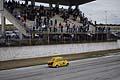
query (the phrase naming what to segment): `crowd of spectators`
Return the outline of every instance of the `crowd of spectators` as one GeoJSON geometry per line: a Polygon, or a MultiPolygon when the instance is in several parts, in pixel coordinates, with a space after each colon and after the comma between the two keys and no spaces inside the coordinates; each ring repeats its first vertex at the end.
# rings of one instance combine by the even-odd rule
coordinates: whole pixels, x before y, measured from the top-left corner
{"type": "Polygon", "coordinates": [[[111,28],[110,30],[110,27],[96,27],[96,32],[102,32],[100,33],[105,32],[110,32],[111,28]]]}
{"type": "MultiPolygon", "coordinates": [[[[79,25],[73,24],[75,23],[70,23],[68,20],[66,24],[66,22],[60,23],[58,24],[60,25],[57,25],[57,21],[55,18],[54,25],[52,20],[50,20],[50,22],[49,26],[42,25],[42,29],[41,27],[37,29],[42,32],[44,31],[48,31],[49,30],[51,32],[71,32],[69,33],[75,32],[73,33],[78,32],[88,32],[89,28],[88,26],[90,25],[86,26],[84,26],[84,27],[79,25]]],[[[33,27],[34,29],[32,30],[35,30],[35,27],[33,27]]]]}
{"type": "Polygon", "coordinates": [[[92,22],[88,21],[88,18],[84,16],[84,13],[83,13],[76,7],[74,10],[71,6],[67,9],[63,9],[63,7],[60,9],[58,5],[56,3],[56,6],[51,8],[47,8],[43,6],[39,5],[41,6],[35,6],[29,5],[25,3],[21,3],[21,5],[19,1],[9,0],[10,1],[5,1],[4,5],[17,19],[21,21],[24,26],[26,26],[26,21],[27,19],[33,21],[34,21],[33,28],[33,30],[45,31],[55,32],[59,31],[62,32],[66,31],[64,32],[87,32],[89,31],[89,27],[91,23],[92,22]],[[54,15],[59,15],[65,20],[62,22],[58,23],[59,21],[57,19],[53,20],[52,17],[56,16],[54,15]],[[77,23],[82,23],[82,25],[78,25],[70,21],[69,20],[72,15],[72,17],[73,21],[77,21],[78,18],[79,22],[77,23]]]}

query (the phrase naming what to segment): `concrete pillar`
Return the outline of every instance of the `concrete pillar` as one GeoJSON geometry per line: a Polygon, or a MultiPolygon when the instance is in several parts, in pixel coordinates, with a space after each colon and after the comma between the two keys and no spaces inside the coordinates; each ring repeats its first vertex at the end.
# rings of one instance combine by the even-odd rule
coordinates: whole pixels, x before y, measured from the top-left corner
{"type": "Polygon", "coordinates": [[[1,24],[2,26],[1,31],[4,36],[5,28],[5,18],[3,14],[5,13],[3,11],[1,14],[1,24]]]}
{"type": "Polygon", "coordinates": [[[77,5],[76,4],[75,9],[78,9],[79,11],[79,5],[77,5]]]}
{"type": "Polygon", "coordinates": [[[31,4],[34,8],[35,4],[35,0],[31,0],[31,4]]]}
{"type": "Polygon", "coordinates": [[[96,26],[97,22],[98,21],[94,21],[95,26],[96,26]]]}
{"type": "Polygon", "coordinates": [[[69,5],[68,10],[69,13],[71,13],[72,9],[72,5],[69,5]]]}
{"type": "Polygon", "coordinates": [[[56,9],[56,14],[59,14],[59,2],[55,5],[56,9]]]}
{"type": "Polygon", "coordinates": [[[59,7],[59,1],[56,5],[56,7],[60,8],[59,7]]]}
{"type": "Polygon", "coordinates": [[[25,5],[28,5],[28,0],[25,0],[25,5]]]}
{"type": "Polygon", "coordinates": [[[83,12],[83,14],[83,19],[85,16],[83,12]]]}
{"type": "Polygon", "coordinates": [[[52,3],[49,3],[50,11],[53,7],[52,3]]]}
{"type": "Polygon", "coordinates": [[[69,9],[73,8],[72,7],[72,5],[69,5],[69,9]]]}
{"type": "Polygon", "coordinates": [[[23,38],[23,36],[21,32],[19,32],[19,37],[21,41],[23,38]]]}

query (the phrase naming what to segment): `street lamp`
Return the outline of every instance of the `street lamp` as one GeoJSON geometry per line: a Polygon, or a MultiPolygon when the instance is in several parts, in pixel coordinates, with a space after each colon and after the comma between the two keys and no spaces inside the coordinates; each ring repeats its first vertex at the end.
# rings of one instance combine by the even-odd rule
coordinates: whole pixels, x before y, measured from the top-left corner
{"type": "MultiPolygon", "coordinates": [[[[105,22],[107,28],[107,10],[105,10],[105,22]]],[[[109,31],[107,29],[107,40],[109,40],[109,31]]]]}
{"type": "Polygon", "coordinates": [[[105,23],[107,26],[107,10],[105,10],[105,23]]]}

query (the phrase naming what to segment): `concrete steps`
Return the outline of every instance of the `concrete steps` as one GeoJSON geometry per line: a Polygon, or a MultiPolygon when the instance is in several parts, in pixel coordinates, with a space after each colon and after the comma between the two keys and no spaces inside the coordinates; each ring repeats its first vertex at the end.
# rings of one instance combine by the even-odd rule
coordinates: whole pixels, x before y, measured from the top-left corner
{"type": "Polygon", "coordinates": [[[4,15],[10,22],[14,24],[14,25],[23,35],[28,36],[29,36],[29,33],[27,33],[26,28],[22,25],[20,21],[15,18],[8,10],[4,8],[4,15]]]}

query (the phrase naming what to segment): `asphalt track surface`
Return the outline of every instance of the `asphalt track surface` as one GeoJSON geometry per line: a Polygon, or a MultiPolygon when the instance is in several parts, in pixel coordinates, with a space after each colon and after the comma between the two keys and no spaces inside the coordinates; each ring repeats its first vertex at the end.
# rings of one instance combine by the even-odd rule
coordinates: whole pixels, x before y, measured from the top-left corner
{"type": "Polygon", "coordinates": [[[0,80],[120,80],[120,55],[115,55],[111,56],[104,57],[98,58],[88,59],[73,61],[69,63],[71,64],[67,67],[55,68],[48,68],[47,65],[42,65],[34,66],[30,67],[22,68],[7,70],[0,71],[0,80]]]}

